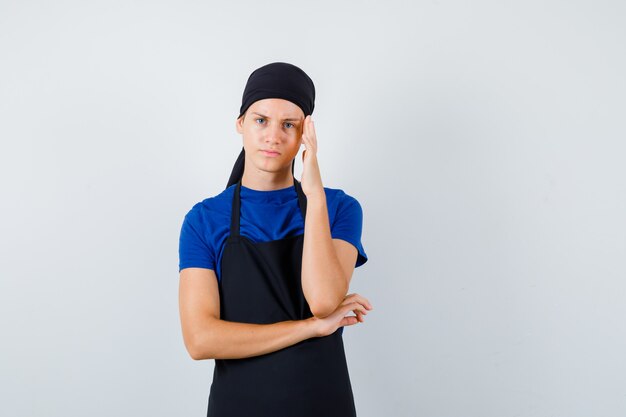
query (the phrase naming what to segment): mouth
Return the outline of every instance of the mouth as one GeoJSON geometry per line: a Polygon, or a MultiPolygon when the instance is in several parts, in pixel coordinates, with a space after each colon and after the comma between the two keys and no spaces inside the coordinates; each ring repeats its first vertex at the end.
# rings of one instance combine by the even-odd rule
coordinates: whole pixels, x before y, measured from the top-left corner
{"type": "Polygon", "coordinates": [[[261,150],[262,153],[267,156],[271,157],[280,155],[280,153],[276,151],[266,150],[261,150]]]}

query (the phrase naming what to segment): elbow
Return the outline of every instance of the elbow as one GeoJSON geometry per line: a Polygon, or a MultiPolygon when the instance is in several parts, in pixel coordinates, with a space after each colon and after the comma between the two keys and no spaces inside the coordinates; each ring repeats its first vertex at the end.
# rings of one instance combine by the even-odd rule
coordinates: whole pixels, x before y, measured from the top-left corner
{"type": "Polygon", "coordinates": [[[345,298],[346,289],[341,294],[337,294],[336,298],[329,295],[321,298],[319,297],[309,304],[310,309],[312,314],[317,318],[324,318],[332,314],[342,303],[345,298]]]}
{"type": "Polygon", "coordinates": [[[210,359],[215,359],[215,355],[206,349],[206,345],[195,344],[191,344],[187,346],[187,351],[190,357],[195,361],[210,359]]]}
{"type": "Polygon", "coordinates": [[[205,331],[192,334],[186,341],[185,346],[188,353],[191,358],[196,361],[210,359],[214,359],[215,355],[213,351],[214,344],[213,341],[214,339],[210,337],[210,333],[205,331]]]}
{"type": "Polygon", "coordinates": [[[203,360],[204,359],[208,359],[204,353],[196,346],[187,346],[187,350],[190,357],[195,361],[203,360]]]}
{"type": "Polygon", "coordinates": [[[311,313],[317,318],[324,318],[330,315],[334,312],[337,307],[329,303],[323,304],[325,303],[315,303],[310,305],[311,313]]]}
{"type": "Polygon", "coordinates": [[[188,353],[191,358],[192,359],[196,361],[204,359],[207,359],[206,356],[205,352],[201,349],[199,344],[195,342],[191,341],[187,343],[186,342],[185,346],[188,353]]]}

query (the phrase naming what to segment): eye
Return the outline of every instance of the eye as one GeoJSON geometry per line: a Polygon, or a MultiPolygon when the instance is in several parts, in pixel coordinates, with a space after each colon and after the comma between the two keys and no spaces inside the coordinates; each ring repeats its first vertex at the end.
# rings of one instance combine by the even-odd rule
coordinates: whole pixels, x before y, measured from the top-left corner
{"type": "Polygon", "coordinates": [[[262,118],[258,118],[254,120],[257,122],[260,120],[265,120],[262,118]]]}
{"type": "Polygon", "coordinates": [[[293,124],[289,122],[284,123],[287,125],[293,126],[293,124]]]}

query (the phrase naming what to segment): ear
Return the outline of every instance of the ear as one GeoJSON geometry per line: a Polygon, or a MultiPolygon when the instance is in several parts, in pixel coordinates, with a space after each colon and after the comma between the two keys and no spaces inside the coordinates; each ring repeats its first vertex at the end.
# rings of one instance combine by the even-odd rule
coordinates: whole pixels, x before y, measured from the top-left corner
{"type": "Polygon", "coordinates": [[[236,129],[239,134],[242,134],[243,132],[243,122],[244,116],[239,117],[241,118],[236,119],[236,129]]]}

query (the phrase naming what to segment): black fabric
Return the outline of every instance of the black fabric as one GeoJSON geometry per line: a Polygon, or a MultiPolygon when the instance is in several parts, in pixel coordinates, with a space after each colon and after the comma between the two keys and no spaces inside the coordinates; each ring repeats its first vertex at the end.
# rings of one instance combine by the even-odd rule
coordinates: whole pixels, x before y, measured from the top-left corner
{"type": "MultiPolygon", "coordinates": [[[[357,417],[341,333],[339,329],[331,335],[310,338],[274,352],[241,359],[216,359],[207,412],[207,417],[357,417]]],[[[221,264],[220,301],[220,318],[229,321],[262,324],[268,324],[290,320],[303,320],[313,316],[302,291],[301,273],[304,233],[273,241],[256,243],[239,233],[240,197],[241,181],[238,180],[233,197],[231,224],[231,232],[227,239],[221,264]]],[[[306,198],[298,181],[294,177],[294,183],[302,216],[306,217],[306,198]]]]}
{"type": "Polygon", "coordinates": [[[249,106],[256,101],[267,98],[281,98],[292,102],[300,107],[303,111],[305,116],[312,114],[314,109],[315,95],[315,89],[314,84],[310,77],[301,69],[295,65],[283,62],[275,62],[263,66],[253,71],[249,77],[243,93],[242,102],[239,117],[243,115],[249,106]]]}
{"type": "MultiPolygon", "coordinates": [[[[281,98],[292,102],[297,105],[303,110],[305,116],[313,114],[315,103],[315,87],[311,78],[300,68],[292,64],[284,62],[275,62],[263,66],[253,71],[249,77],[243,92],[242,101],[238,118],[242,116],[253,103],[259,100],[269,98],[281,98]]],[[[234,165],[226,188],[234,184],[243,176],[245,156],[245,151],[243,147],[234,165]]],[[[292,175],[294,170],[295,160],[292,164],[292,175]]]]}

